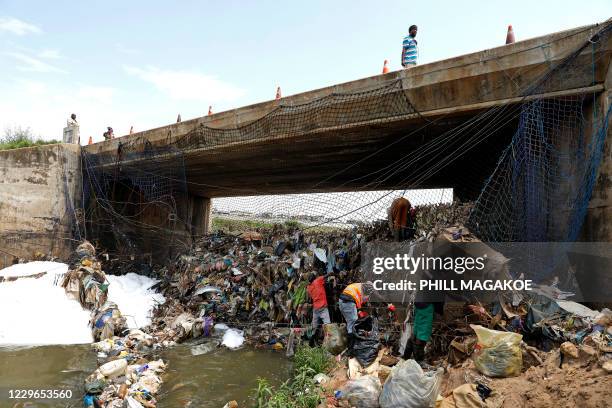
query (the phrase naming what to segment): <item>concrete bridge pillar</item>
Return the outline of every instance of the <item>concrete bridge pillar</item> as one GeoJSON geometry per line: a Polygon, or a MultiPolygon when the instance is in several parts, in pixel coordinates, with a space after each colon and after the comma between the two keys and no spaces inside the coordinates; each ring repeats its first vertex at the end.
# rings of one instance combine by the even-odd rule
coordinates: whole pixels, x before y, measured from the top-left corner
{"type": "MultiPolygon", "coordinates": [[[[612,121],[609,121],[604,146],[603,156],[601,162],[590,202],[587,211],[580,240],[592,242],[612,242],[612,197],[612,121]]],[[[612,64],[609,65],[604,85],[604,91],[598,96],[592,109],[585,111],[585,119],[593,121],[595,117],[598,123],[592,123],[591,128],[600,125],[603,118],[612,104],[612,64]],[[595,109],[595,115],[592,113],[595,109]]]]}
{"type": "Polygon", "coordinates": [[[192,195],[189,196],[191,233],[192,239],[202,235],[208,234],[211,226],[211,219],[212,201],[210,198],[192,195]]]}

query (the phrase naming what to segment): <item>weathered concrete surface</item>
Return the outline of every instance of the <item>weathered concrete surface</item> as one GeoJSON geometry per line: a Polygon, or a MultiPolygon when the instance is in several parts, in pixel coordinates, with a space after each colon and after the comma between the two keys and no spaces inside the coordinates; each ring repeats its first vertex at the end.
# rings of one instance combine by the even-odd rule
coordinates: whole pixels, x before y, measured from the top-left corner
{"type": "Polygon", "coordinates": [[[72,229],[75,224],[75,217],[73,209],[79,206],[81,194],[80,147],[73,144],[57,144],[27,148],[0,151],[0,267],[10,265],[15,257],[31,259],[36,252],[60,257],[69,256],[73,237],[72,229]]]}
{"type": "MultiPolygon", "coordinates": [[[[608,125],[602,160],[594,187],[593,193],[591,198],[585,219],[582,232],[581,240],[591,242],[612,242],[612,120],[608,120],[608,125]]],[[[612,63],[608,68],[606,79],[604,84],[605,88],[604,92],[599,96],[595,104],[595,115],[592,108],[587,114],[589,118],[603,118],[612,105],[612,63]]]]}
{"type": "MultiPolygon", "coordinates": [[[[602,26],[591,25],[387,74],[375,76],[178,123],[85,147],[86,152],[116,155],[120,144],[139,139],[155,146],[175,146],[184,157],[188,186],[191,194],[207,197],[260,194],[363,190],[376,176],[375,171],[415,150],[428,140],[467,122],[485,109],[519,103],[532,85],[551,67],[555,66],[590,38],[602,26]],[[394,92],[405,95],[419,112],[351,123],[345,116],[336,118],[339,125],[331,126],[328,119],[314,116],[303,123],[292,123],[290,131],[272,128],[264,135],[242,134],[239,138],[206,140],[205,145],[181,147],[186,136],[194,134],[204,127],[219,129],[233,129],[265,117],[280,106],[297,106],[337,93],[356,93],[399,82],[403,85],[394,92]],[[384,149],[394,141],[409,133],[409,138],[393,148],[384,149]],[[353,163],[360,163],[348,171],[337,174],[353,163]]],[[[539,96],[558,97],[565,95],[601,92],[608,68],[612,44],[609,35],[592,54],[591,46],[580,53],[571,69],[560,78],[550,81],[539,96]]],[[[406,187],[457,187],[467,179],[481,179],[491,172],[471,155],[416,185],[411,185],[402,177],[391,177],[376,184],[376,189],[406,187]]],[[[485,161],[492,157],[493,165],[498,152],[505,146],[515,124],[509,119],[506,129],[500,129],[478,153],[487,152],[485,161]]],[[[362,100],[357,105],[355,101],[337,102],[339,112],[344,102],[355,112],[368,108],[370,101],[362,100]]],[[[161,166],[174,161],[175,152],[157,156],[150,166],[161,166]]],[[[424,171],[414,167],[415,176],[407,179],[413,180],[424,171]]],[[[132,163],[124,159],[122,163],[140,166],[146,163],[132,163]]]]}

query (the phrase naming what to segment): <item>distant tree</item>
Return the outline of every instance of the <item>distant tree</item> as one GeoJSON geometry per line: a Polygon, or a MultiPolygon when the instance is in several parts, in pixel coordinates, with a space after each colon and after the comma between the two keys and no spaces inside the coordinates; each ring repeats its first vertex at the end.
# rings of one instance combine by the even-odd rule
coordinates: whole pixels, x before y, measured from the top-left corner
{"type": "Polygon", "coordinates": [[[15,143],[25,141],[32,143],[34,142],[34,137],[30,127],[24,128],[20,126],[14,126],[12,127],[7,127],[4,129],[4,133],[2,138],[2,142],[7,143],[15,143]]]}

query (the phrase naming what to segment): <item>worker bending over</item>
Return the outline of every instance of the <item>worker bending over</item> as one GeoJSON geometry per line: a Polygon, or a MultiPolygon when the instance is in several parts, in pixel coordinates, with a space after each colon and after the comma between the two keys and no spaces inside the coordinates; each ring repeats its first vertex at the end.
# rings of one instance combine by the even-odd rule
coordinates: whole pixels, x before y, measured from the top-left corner
{"type": "Polygon", "coordinates": [[[368,299],[374,292],[373,286],[371,282],[367,282],[365,283],[354,283],[350,284],[344,289],[339,298],[339,309],[346,322],[348,337],[348,347],[351,351],[355,338],[354,328],[355,324],[358,319],[358,311],[368,300],[368,299]]]}
{"type": "Polygon", "coordinates": [[[415,234],[416,209],[412,208],[411,204],[405,197],[399,197],[394,199],[388,211],[388,217],[389,225],[395,241],[402,241],[413,238],[415,234]]]}

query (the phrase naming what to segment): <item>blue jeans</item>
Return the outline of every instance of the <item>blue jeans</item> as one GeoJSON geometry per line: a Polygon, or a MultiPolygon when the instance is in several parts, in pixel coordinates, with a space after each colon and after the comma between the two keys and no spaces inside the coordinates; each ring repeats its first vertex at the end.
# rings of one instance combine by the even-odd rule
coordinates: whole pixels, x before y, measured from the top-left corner
{"type": "Polygon", "coordinates": [[[316,309],[313,308],[313,310],[312,329],[315,330],[319,327],[319,322],[322,322],[324,324],[329,324],[331,323],[328,309],[327,307],[322,307],[324,308],[316,309]]]}
{"type": "Polygon", "coordinates": [[[356,305],[354,302],[346,301],[340,298],[338,303],[340,311],[344,318],[347,324],[347,331],[349,334],[353,333],[354,326],[358,318],[358,314],[356,305]]]}

